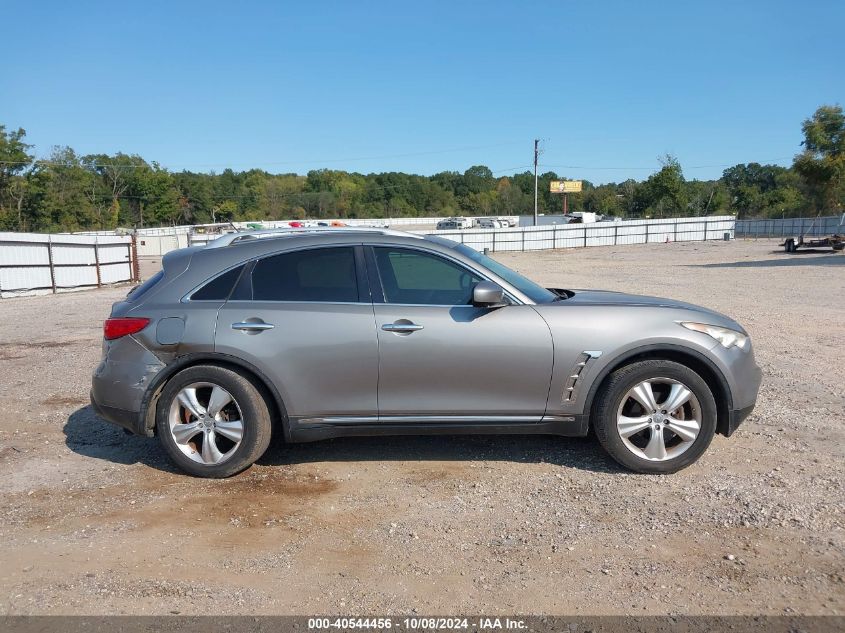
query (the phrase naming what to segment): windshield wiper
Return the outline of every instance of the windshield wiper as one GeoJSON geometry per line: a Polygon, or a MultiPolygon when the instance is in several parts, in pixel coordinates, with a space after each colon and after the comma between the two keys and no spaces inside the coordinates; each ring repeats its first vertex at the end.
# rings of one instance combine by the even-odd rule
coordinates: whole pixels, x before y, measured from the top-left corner
{"type": "Polygon", "coordinates": [[[565,300],[571,297],[572,293],[567,290],[563,289],[553,288],[546,288],[551,292],[556,295],[555,301],[560,301],[565,300]]]}

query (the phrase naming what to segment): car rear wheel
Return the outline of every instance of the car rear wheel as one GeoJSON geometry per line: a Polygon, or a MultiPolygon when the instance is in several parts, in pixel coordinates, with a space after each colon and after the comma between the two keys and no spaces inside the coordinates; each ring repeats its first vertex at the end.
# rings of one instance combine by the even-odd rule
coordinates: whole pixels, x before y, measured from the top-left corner
{"type": "Polygon", "coordinates": [[[228,477],[246,469],[264,453],[270,443],[271,425],[268,407],[259,389],[245,376],[234,370],[215,366],[195,366],[178,373],[165,386],[158,403],[156,424],[159,438],[171,459],[183,470],[193,475],[214,478],[228,477]]]}
{"type": "Polygon", "coordinates": [[[645,473],[673,473],[695,462],[709,446],[716,429],[716,404],[712,393],[705,381],[693,370],[679,363],[666,360],[648,360],[629,365],[613,372],[599,393],[594,412],[594,427],[600,443],[617,462],[634,471],[645,473]]]}

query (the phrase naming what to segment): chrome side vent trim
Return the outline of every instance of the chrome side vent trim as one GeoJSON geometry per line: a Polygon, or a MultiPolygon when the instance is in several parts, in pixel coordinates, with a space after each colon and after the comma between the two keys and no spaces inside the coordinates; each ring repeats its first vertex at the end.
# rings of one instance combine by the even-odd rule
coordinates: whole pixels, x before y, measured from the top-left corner
{"type": "Polygon", "coordinates": [[[582,352],[569,372],[564,384],[564,388],[562,394],[562,403],[572,402],[577,395],[577,390],[580,378],[586,365],[593,359],[601,356],[603,352],[590,350],[582,352]]]}

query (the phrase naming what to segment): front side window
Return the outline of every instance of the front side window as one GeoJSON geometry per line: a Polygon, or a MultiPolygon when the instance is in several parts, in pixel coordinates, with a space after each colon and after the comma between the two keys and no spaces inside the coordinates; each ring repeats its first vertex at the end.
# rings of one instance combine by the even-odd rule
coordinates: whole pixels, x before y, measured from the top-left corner
{"type": "Polygon", "coordinates": [[[499,262],[463,244],[455,244],[455,250],[470,258],[475,262],[488,269],[505,280],[537,304],[549,303],[559,300],[558,296],[549,290],[515,272],[499,262]]]}
{"type": "Polygon", "coordinates": [[[471,303],[472,289],[482,278],[463,267],[441,257],[429,253],[408,249],[385,247],[375,247],[374,252],[385,299],[387,303],[434,305],[467,305],[471,303]]]}
{"type": "Polygon", "coordinates": [[[359,302],[359,293],[356,272],[354,252],[352,247],[339,247],[335,248],[321,248],[291,252],[268,257],[260,260],[256,263],[252,273],[252,300],[261,301],[326,302],[359,302]]]}
{"type": "Polygon", "coordinates": [[[558,295],[519,274],[500,263],[464,244],[460,244],[442,237],[432,236],[427,236],[426,239],[440,245],[450,247],[503,279],[537,304],[550,303],[561,299],[558,295]]]}

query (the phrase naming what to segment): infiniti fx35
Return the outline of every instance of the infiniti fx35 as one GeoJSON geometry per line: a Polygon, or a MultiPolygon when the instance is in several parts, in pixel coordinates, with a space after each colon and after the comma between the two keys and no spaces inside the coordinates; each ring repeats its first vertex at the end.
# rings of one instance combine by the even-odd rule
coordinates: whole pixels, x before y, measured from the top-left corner
{"type": "Polygon", "coordinates": [[[162,270],[115,303],[104,327],[103,358],[94,372],[91,399],[97,414],[135,434],[157,437],[178,467],[198,477],[226,477],[246,469],[265,452],[274,433],[291,443],[354,435],[460,433],[586,435],[591,427],[607,452],[623,466],[642,473],[671,473],[687,466],[702,456],[716,432],[729,437],[753,408],[761,380],[748,334],[735,320],[708,309],[673,300],[602,291],[544,288],[469,247],[442,238],[375,229],[328,228],[229,234],[205,246],[176,250],[164,256],[162,270]]]}

